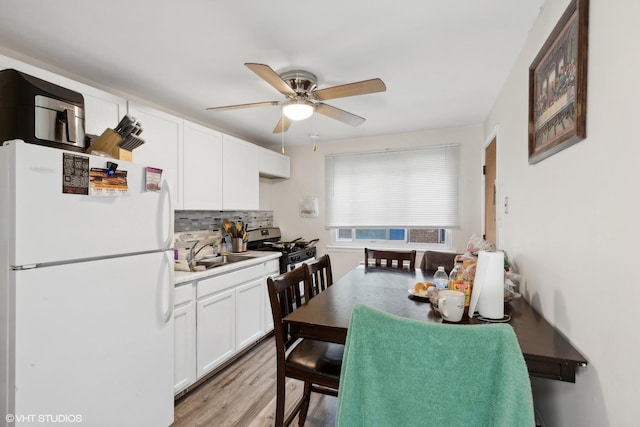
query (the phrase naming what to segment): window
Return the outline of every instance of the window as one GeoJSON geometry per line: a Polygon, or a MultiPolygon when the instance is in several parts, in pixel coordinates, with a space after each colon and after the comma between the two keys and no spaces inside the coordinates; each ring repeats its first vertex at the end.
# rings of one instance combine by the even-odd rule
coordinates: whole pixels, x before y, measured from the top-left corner
{"type": "Polygon", "coordinates": [[[449,234],[447,230],[443,229],[392,229],[340,228],[335,230],[334,237],[334,241],[345,243],[349,242],[354,243],[378,243],[391,245],[399,243],[448,246],[449,234]]]}
{"type": "Polygon", "coordinates": [[[448,238],[449,230],[458,227],[458,179],[459,145],[441,145],[404,150],[325,156],[326,228],[335,229],[334,239],[339,242],[350,242],[365,241],[443,244],[448,238]]]}

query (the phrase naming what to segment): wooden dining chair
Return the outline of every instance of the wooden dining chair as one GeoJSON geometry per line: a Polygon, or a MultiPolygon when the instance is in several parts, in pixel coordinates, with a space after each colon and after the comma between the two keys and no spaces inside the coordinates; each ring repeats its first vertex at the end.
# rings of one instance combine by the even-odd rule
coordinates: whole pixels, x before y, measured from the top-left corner
{"type": "Polygon", "coordinates": [[[513,328],[508,324],[469,325],[443,324],[403,318],[357,303],[353,308],[346,341],[336,416],[336,427],[403,426],[535,426],[533,400],[527,367],[513,328]],[[433,395],[442,396],[442,399],[432,399],[433,395]]]}
{"type": "Polygon", "coordinates": [[[331,267],[330,255],[326,254],[308,263],[307,264],[311,278],[311,291],[308,297],[309,299],[323,291],[333,284],[333,279],[331,267]]]}
{"type": "Polygon", "coordinates": [[[270,277],[266,280],[274,322],[277,365],[275,427],[288,426],[299,413],[298,426],[304,426],[309,405],[311,392],[326,394],[337,396],[344,345],[308,339],[299,339],[292,334],[289,325],[283,322],[284,317],[298,308],[303,302],[299,286],[303,284],[305,295],[311,295],[311,281],[308,267],[303,265],[291,271],[282,274],[274,278],[270,277]],[[286,378],[293,378],[304,382],[303,396],[296,402],[289,414],[285,416],[286,378]]]}
{"type": "Polygon", "coordinates": [[[428,250],[424,252],[423,257],[420,264],[420,269],[424,272],[428,274],[433,274],[438,268],[438,266],[444,266],[447,273],[448,273],[453,269],[455,262],[455,258],[458,254],[452,252],[434,251],[430,251],[428,250]]]}
{"type": "Polygon", "coordinates": [[[374,266],[379,267],[396,268],[401,269],[405,268],[405,262],[408,262],[408,268],[411,270],[415,270],[416,250],[405,251],[376,250],[365,248],[365,257],[364,261],[366,267],[370,266],[370,259],[374,260],[374,266]]]}

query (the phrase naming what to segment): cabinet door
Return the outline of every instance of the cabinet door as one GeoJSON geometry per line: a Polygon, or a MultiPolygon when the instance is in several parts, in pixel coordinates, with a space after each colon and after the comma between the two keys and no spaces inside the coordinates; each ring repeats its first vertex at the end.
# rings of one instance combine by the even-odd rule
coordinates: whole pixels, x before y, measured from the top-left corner
{"type": "Polygon", "coordinates": [[[196,318],[195,295],[192,282],[175,288],[174,325],[174,393],[177,393],[195,382],[196,378],[196,318]]]}
{"type": "Polygon", "coordinates": [[[258,147],[240,139],[224,134],[223,139],[223,209],[228,210],[244,209],[251,210],[255,210],[259,209],[259,184],[258,161],[258,147]]]}
{"type": "Polygon", "coordinates": [[[142,135],[146,143],[133,151],[133,161],[147,166],[161,168],[163,171],[163,175],[169,184],[172,194],[172,202],[175,209],[182,209],[182,195],[178,185],[179,148],[181,145],[183,120],[160,111],[133,102],[129,102],[128,110],[130,115],[140,122],[143,129],[142,135]]]}
{"type": "Polygon", "coordinates": [[[182,169],[183,208],[194,210],[222,210],[222,134],[218,132],[190,122],[184,121],[184,141],[182,169]]]}
{"type": "Polygon", "coordinates": [[[268,277],[275,277],[279,275],[279,260],[275,259],[277,260],[272,260],[265,263],[265,277],[263,282],[264,292],[264,296],[263,298],[265,306],[264,313],[264,332],[267,333],[274,329],[274,325],[271,307],[269,297],[267,286],[266,282],[268,277]]]}
{"type": "Polygon", "coordinates": [[[200,378],[222,363],[234,354],[235,350],[235,289],[230,289],[225,291],[202,298],[197,301],[196,315],[197,319],[197,378],[200,378]]]}
{"type": "Polygon", "coordinates": [[[126,113],[126,100],[95,89],[88,88],[83,91],[83,95],[85,104],[85,133],[89,134],[100,135],[108,128],[114,129],[120,120],[126,113]]]}
{"type": "Polygon", "coordinates": [[[249,283],[237,287],[236,292],[236,335],[237,351],[253,343],[263,335],[263,294],[263,279],[259,278],[249,283]]]}
{"type": "Polygon", "coordinates": [[[290,178],[290,161],[289,157],[268,149],[262,147],[258,147],[259,151],[259,157],[258,162],[260,175],[269,178],[290,178]]]}

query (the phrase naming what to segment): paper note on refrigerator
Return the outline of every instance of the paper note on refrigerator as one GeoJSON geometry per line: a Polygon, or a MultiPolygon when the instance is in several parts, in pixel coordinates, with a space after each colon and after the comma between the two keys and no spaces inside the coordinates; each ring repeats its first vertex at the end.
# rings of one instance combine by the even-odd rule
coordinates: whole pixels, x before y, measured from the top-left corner
{"type": "Polygon", "coordinates": [[[62,193],[75,194],[87,195],[89,191],[89,157],[67,153],[63,153],[63,174],[62,193]]]}
{"type": "Polygon", "coordinates": [[[121,170],[111,171],[107,169],[99,168],[91,168],[89,175],[90,179],[91,196],[119,196],[128,194],[127,171],[121,170]]]}

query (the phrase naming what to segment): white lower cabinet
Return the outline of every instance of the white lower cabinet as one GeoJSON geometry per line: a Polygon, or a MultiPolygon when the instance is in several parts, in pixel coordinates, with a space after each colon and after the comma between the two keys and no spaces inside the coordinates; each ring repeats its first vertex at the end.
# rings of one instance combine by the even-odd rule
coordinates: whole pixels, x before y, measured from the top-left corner
{"type": "Polygon", "coordinates": [[[268,291],[266,283],[266,278],[271,277],[275,277],[280,274],[279,269],[279,261],[278,259],[272,260],[265,263],[265,270],[264,291],[264,295],[263,300],[265,301],[264,320],[264,332],[267,333],[271,332],[274,328],[274,324],[273,320],[272,313],[268,291]]]}
{"type": "Polygon", "coordinates": [[[273,329],[273,324],[266,285],[266,277],[278,275],[278,260],[274,260],[176,286],[175,293],[174,320],[175,324],[174,353],[174,389],[176,394],[188,387],[258,340],[273,329]]]}
{"type": "Polygon", "coordinates": [[[236,339],[237,349],[240,350],[255,342],[263,335],[263,294],[264,296],[263,284],[264,280],[262,275],[250,282],[236,288],[236,339]]]}
{"type": "Polygon", "coordinates": [[[196,380],[196,317],[195,294],[195,283],[192,282],[180,285],[175,288],[174,323],[174,393],[177,393],[191,384],[196,380]]]}
{"type": "Polygon", "coordinates": [[[235,321],[236,303],[235,288],[220,292],[198,299],[196,304],[197,308],[197,338],[196,342],[197,352],[197,379],[209,372],[233,355],[235,351],[235,321]]]}

